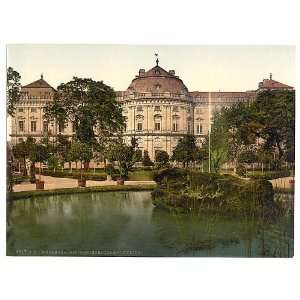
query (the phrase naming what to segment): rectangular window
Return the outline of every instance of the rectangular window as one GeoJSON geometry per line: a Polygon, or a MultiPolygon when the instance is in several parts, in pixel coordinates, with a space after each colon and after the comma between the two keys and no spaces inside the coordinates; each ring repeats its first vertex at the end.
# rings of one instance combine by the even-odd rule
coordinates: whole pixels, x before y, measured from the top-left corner
{"type": "Polygon", "coordinates": [[[142,123],[140,122],[138,123],[137,124],[137,129],[138,131],[142,131],[142,123]]]}
{"type": "Polygon", "coordinates": [[[197,124],[197,133],[200,134],[201,134],[203,129],[202,124],[197,124]]]}
{"type": "Polygon", "coordinates": [[[173,108],[173,112],[178,112],[178,106],[174,106],[173,108]]]}
{"type": "Polygon", "coordinates": [[[155,123],[155,129],[156,131],[160,131],[160,123],[155,123]]]}
{"type": "Polygon", "coordinates": [[[159,106],[155,106],[154,111],[160,111],[161,109],[161,107],[159,106]]]}
{"type": "Polygon", "coordinates": [[[143,111],[143,107],[142,106],[138,106],[137,109],[137,111],[143,111]]]}
{"type": "Polygon", "coordinates": [[[37,111],[36,108],[31,108],[31,112],[34,113],[37,111]]]}
{"type": "Polygon", "coordinates": [[[36,121],[31,121],[31,132],[36,132],[36,121]]]}
{"type": "Polygon", "coordinates": [[[178,131],[178,124],[177,123],[173,123],[173,131],[176,132],[178,131]]]}
{"type": "Polygon", "coordinates": [[[24,109],[22,108],[18,108],[18,112],[24,112],[24,109]]]}
{"type": "Polygon", "coordinates": [[[18,138],[18,143],[22,143],[23,142],[23,138],[18,138]]]}
{"type": "Polygon", "coordinates": [[[48,123],[49,122],[45,121],[43,123],[43,132],[48,132],[48,123]]]}
{"type": "Polygon", "coordinates": [[[24,131],[24,121],[19,121],[19,131],[22,132],[24,131]]]}

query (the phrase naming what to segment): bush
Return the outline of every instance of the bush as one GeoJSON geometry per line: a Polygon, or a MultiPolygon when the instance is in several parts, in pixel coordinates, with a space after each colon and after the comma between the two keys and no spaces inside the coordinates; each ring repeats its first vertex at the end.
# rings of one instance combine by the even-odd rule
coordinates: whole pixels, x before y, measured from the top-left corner
{"type": "Polygon", "coordinates": [[[279,171],[267,171],[263,173],[260,172],[258,173],[253,174],[255,175],[249,174],[249,176],[252,179],[261,179],[270,180],[283,177],[289,177],[290,175],[290,171],[288,170],[283,170],[279,171]]]}
{"type": "Polygon", "coordinates": [[[17,175],[13,175],[13,182],[14,184],[18,184],[22,183],[25,179],[25,177],[23,176],[17,175]]]}
{"type": "Polygon", "coordinates": [[[144,166],[146,167],[149,166],[147,167],[151,166],[154,166],[154,164],[151,160],[149,156],[148,151],[145,150],[144,152],[143,161],[142,161],[144,166]]]}
{"type": "MultiPolygon", "coordinates": [[[[81,179],[81,176],[79,172],[72,172],[72,173],[64,171],[55,172],[48,170],[43,170],[42,173],[43,175],[48,176],[63,178],[81,179]]],[[[104,173],[96,174],[86,173],[82,173],[82,177],[86,179],[86,180],[105,181],[106,179],[106,174],[104,173]]]]}
{"type": "Polygon", "coordinates": [[[186,176],[187,178],[188,171],[184,169],[172,168],[166,168],[168,169],[163,169],[158,171],[154,173],[153,180],[159,183],[160,183],[164,180],[179,181],[181,180],[186,181],[186,176]]]}
{"type": "Polygon", "coordinates": [[[167,152],[166,151],[158,150],[155,153],[155,157],[156,167],[159,168],[166,167],[169,163],[169,156],[167,152]]]}
{"type": "Polygon", "coordinates": [[[243,165],[238,165],[236,171],[236,173],[238,176],[245,177],[247,172],[246,166],[245,168],[243,165]]]}

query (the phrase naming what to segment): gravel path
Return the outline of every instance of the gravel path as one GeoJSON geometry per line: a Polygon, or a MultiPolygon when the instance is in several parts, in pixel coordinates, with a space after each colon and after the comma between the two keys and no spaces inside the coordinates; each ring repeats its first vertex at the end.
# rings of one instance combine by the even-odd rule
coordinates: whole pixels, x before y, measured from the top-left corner
{"type": "MultiPolygon", "coordinates": [[[[63,188],[73,188],[78,187],[78,183],[77,179],[63,178],[54,177],[48,176],[42,176],[42,180],[44,180],[45,184],[44,188],[45,190],[49,190],[63,188]]],[[[25,183],[21,183],[23,184],[18,184],[14,186],[13,190],[16,192],[27,191],[36,190],[36,186],[35,184],[25,183]]],[[[88,180],[86,181],[86,185],[87,187],[98,186],[106,186],[117,185],[116,181],[97,181],[88,180]]],[[[155,182],[153,181],[125,181],[125,185],[138,185],[151,184],[155,184],[155,182]]]]}

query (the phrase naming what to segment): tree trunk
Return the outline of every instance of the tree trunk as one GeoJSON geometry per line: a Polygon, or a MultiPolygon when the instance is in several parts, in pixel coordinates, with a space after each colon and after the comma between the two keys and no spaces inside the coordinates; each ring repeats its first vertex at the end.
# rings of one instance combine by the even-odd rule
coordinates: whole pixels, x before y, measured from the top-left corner
{"type": "Polygon", "coordinates": [[[27,170],[26,163],[26,159],[24,156],[23,160],[24,166],[23,175],[26,176],[28,175],[27,170]]]}
{"type": "Polygon", "coordinates": [[[41,162],[39,162],[39,181],[41,181],[41,162]]]}

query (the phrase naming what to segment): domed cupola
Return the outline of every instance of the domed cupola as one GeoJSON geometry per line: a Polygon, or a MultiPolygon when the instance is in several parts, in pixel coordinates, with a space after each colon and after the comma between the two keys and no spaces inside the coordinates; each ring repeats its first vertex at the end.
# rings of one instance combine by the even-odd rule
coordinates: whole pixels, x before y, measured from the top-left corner
{"type": "Polygon", "coordinates": [[[181,79],[177,76],[175,76],[175,71],[173,70],[167,71],[158,65],[158,59],[157,61],[157,65],[152,68],[146,72],[143,68],[139,70],[139,75],[137,75],[135,79],[133,79],[130,85],[127,90],[128,92],[132,93],[136,92],[137,93],[163,93],[167,92],[175,94],[184,94],[188,93],[188,90],[181,79]]]}

